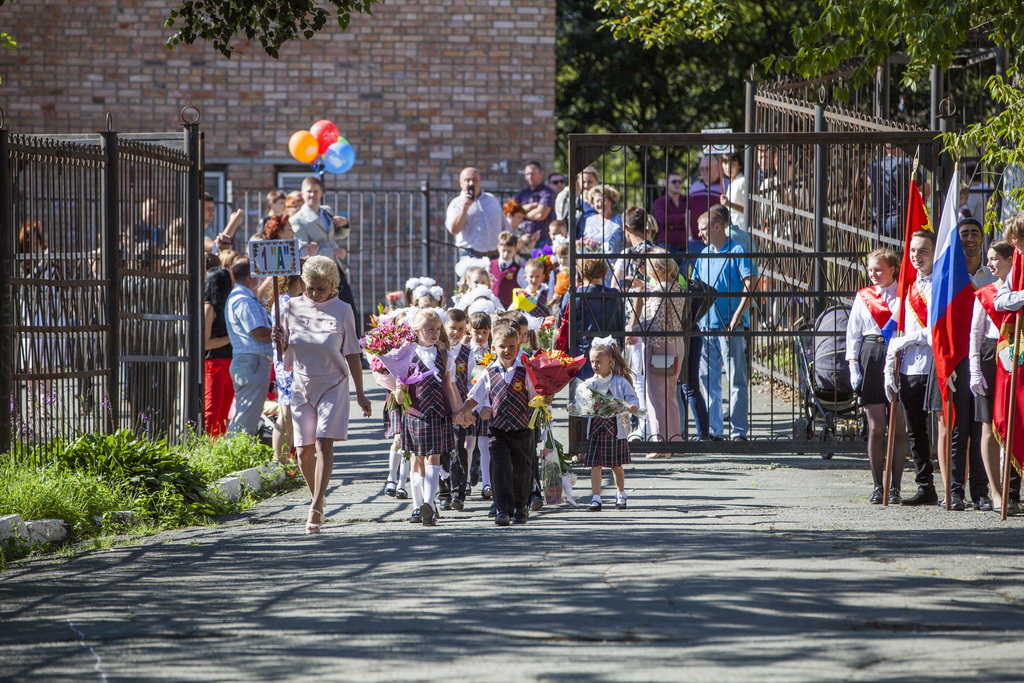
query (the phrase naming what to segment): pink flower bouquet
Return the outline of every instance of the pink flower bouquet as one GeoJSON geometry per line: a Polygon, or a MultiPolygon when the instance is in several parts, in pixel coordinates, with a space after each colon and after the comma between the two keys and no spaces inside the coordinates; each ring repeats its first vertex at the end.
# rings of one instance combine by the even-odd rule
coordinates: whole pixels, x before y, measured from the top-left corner
{"type": "Polygon", "coordinates": [[[539,350],[531,357],[525,360],[524,364],[535,389],[540,396],[552,396],[562,390],[578,373],[586,361],[585,356],[571,357],[560,351],[547,351],[539,350]]]}

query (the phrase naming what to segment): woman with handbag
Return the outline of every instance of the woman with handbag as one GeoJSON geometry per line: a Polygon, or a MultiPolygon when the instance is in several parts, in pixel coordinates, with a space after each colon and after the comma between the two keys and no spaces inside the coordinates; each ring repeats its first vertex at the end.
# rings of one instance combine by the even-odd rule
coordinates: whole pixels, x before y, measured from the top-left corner
{"type": "MultiPolygon", "coordinates": [[[[686,338],[675,336],[648,336],[643,339],[644,379],[644,392],[646,399],[648,429],[652,441],[682,440],[678,399],[677,382],[682,371],[682,381],[686,381],[686,338]]],[[[629,329],[636,332],[681,332],[689,318],[689,300],[677,295],[684,292],[678,282],[679,270],[674,259],[667,257],[668,251],[656,248],[648,253],[665,253],[667,258],[654,258],[647,261],[647,293],[661,293],[659,297],[637,297],[633,303],[629,329]]],[[[668,457],[668,454],[656,453],[647,457],[668,457]]],[[[636,344],[637,338],[628,338],[627,342],[636,344]]]]}

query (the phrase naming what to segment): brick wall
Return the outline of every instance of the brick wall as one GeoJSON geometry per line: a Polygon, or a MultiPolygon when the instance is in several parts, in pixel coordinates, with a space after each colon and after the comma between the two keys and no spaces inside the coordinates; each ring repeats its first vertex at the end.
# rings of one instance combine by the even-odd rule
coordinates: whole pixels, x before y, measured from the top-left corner
{"type": "Polygon", "coordinates": [[[40,133],[74,133],[101,130],[106,112],[112,112],[115,129],[126,132],[178,130],[180,107],[191,104],[201,108],[208,164],[226,171],[237,191],[273,189],[277,170],[304,170],[286,152],[289,135],[321,118],[333,119],[358,152],[357,166],[345,176],[328,176],[330,186],[412,187],[424,179],[454,187],[459,169],[469,164],[480,166],[487,185],[518,186],[523,160],[536,158],[550,167],[554,149],[555,10],[552,2],[528,0],[397,2],[375,6],[373,17],[356,15],[345,34],[333,23],[313,40],[284,46],[279,61],[267,57],[257,45],[238,44],[246,53],[227,60],[206,45],[165,49],[164,19],[173,2],[166,0],[92,0],[88,3],[21,0],[4,6],[4,28],[20,42],[16,53],[0,53],[0,99],[10,131],[40,133]],[[507,172],[491,171],[504,162],[507,172]]]}

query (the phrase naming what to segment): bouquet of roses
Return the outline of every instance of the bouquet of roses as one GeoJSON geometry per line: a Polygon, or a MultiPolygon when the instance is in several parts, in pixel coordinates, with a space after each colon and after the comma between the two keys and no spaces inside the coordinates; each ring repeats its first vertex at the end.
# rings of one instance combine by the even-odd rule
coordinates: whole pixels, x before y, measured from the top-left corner
{"type": "Polygon", "coordinates": [[[553,350],[538,350],[533,356],[523,361],[530,379],[538,394],[544,396],[553,396],[563,389],[575,377],[586,362],[585,356],[571,357],[561,351],[553,350]]]}
{"type": "MultiPolygon", "coordinates": [[[[434,371],[420,372],[416,364],[416,347],[415,336],[411,328],[405,323],[396,323],[390,320],[384,320],[379,323],[377,327],[371,330],[360,341],[361,346],[371,357],[370,366],[374,373],[375,380],[379,385],[392,391],[398,391],[398,384],[411,385],[433,375],[434,371]]],[[[407,394],[403,397],[403,403],[408,405],[409,398],[407,394]]]]}

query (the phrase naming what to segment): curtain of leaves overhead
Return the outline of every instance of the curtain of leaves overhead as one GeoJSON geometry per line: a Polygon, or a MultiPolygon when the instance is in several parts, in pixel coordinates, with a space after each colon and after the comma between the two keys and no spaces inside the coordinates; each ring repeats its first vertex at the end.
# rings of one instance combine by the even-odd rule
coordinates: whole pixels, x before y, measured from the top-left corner
{"type": "Polygon", "coordinates": [[[734,22],[718,44],[695,40],[660,48],[645,49],[638,43],[615,39],[609,30],[597,30],[602,14],[594,9],[594,0],[558,0],[556,113],[557,165],[566,169],[567,137],[568,133],[620,133],[697,132],[703,128],[725,124],[738,131],[743,129],[744,101],[744,80],[766,55],[792,55],[795,51],[791,33],[793,26],[807,23],[821,11],[813,0],[772,0],[731,2],[734,22]]]}

